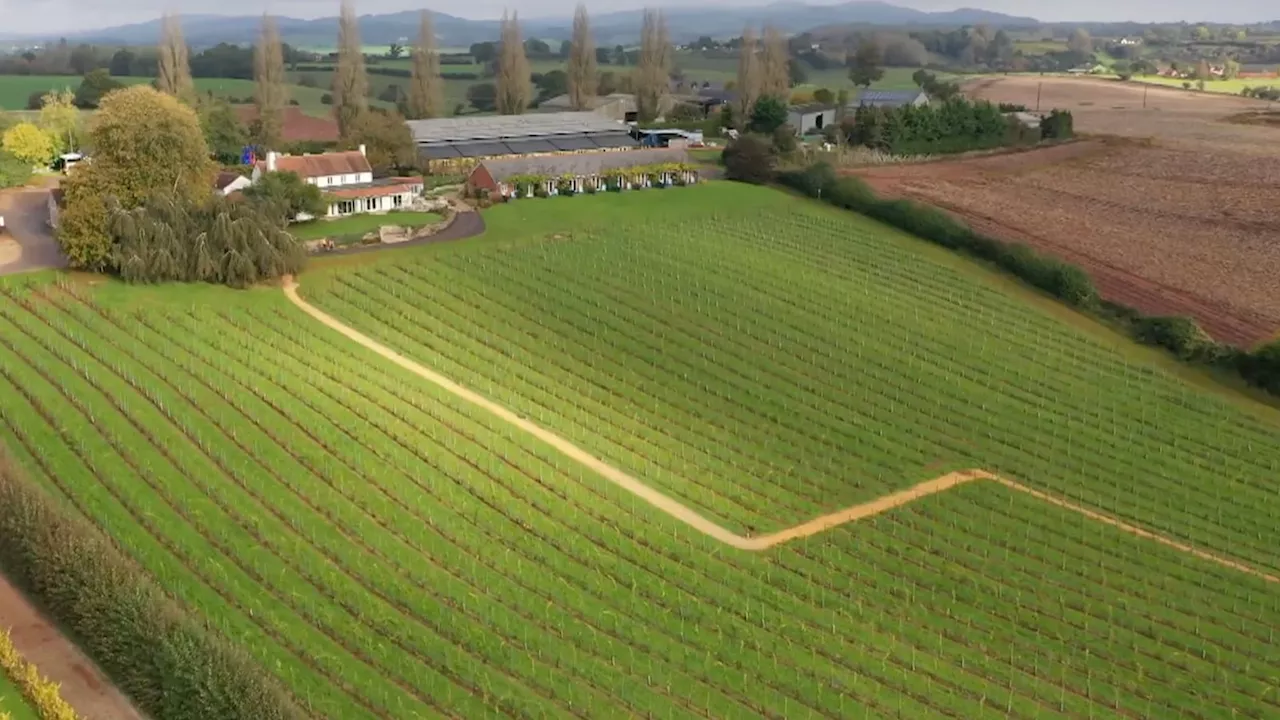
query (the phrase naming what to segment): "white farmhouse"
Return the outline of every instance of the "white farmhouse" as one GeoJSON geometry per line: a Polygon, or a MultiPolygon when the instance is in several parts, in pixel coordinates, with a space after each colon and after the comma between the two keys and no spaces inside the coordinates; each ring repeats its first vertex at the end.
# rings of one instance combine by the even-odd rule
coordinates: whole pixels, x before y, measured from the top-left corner
{"type": "Polygon", "coordinates": [[[267,172],[294,172],[306,182],[321,189],[329,203],[326,217],[337,217],[360,213],[383,212],[409,207],[424,188],[421,178],[408,177],[373,178],[372,168],[366,156],[366,148],[362,144],[358,150],[294,156],[268,152],[265,159],[255,164],[251,180],[255,183],[267,172]]]}

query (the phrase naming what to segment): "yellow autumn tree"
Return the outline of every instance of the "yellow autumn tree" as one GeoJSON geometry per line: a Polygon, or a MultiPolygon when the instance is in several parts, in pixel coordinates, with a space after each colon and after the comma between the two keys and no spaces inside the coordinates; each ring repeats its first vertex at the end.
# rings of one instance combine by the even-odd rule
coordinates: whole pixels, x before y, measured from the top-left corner
{"type": "Polygon", "coordinates": [[[31,122],[20,122],[4,132],[2,142],[3,148],[17,158],[33,167],[44,167],[50,165],[56,156],[56,146],[49,134],[31,122]]]}
{"type": "Polygon", "coordinates": [[[88,136],[94,152],[92,161],[78,166],[63,183],[66,208],[60,216],[58,235],[63,249],[75,268],[99,271],[105,268],[111,252],[111,240],[107,231],[108,203],[112,198],[125,208],[135,208],[160,192],[171,198],[198,201],[211,195],[216,165],[212,162],[196,111],[173,96],[139,84],[108,94],[89,123],[88,136]]]}

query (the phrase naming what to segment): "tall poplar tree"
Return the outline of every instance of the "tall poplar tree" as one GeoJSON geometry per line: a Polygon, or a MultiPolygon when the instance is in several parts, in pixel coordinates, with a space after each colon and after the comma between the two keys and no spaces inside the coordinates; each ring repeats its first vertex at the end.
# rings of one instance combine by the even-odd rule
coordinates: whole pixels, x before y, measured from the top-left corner
{"type": "Polygon", "coordinates": [[[255,48],[254,59],[255,90],[254,101],[258,115],[253,131],[254,141],[268,149],[277,149],[283,140],[283,130],[284,112],[288,102],[282,46],[275,19],[264,13],[259,41],[255,48]]]}
{"type": "Polygon", "coordinates": [[[362,117],[368,110],[368,80],[360,37],[357,17],[351,0],[343,0],[339,20],[339,57],[332,90],[334,113],[342,139],[350,139],[359,126],[362,117]]]}
{"type": "Polygon", "coordinates": [[[162,20],[162,32],[160,44],[158,48],[158,69],[157,86],[160,91],[173,96],[191,105],[197,100],[189,64],[189,52],[183,36],[180,18],[176,15],[166,14],[162,20]]]}
{"type": "Polygon", "coordinates": [[[574,110],[587,110],[596,94],[598,85],[596,50],[590,28],[586,5],[578,4],[575,11],[568,62],[568,87],[571,106],[574,110]]]}
{"type": "Polygon", "coordinates": [[[754,30],[748,26],[743,31],[736,82],[738,123],[743,125],[750,116],[756,101],[761,96],[763,83],[758,50],[758,44],[754,30]]]}
{"type": "Polygon", "coordinates": [[[761,59],[761,82],[760,95],[773,97],[786,103],[790,96],[790,88],[789,53],[786,39],[775,26],[770,25],[765,28],[763,39],[763,51],[761,59]]]}
{"type": "Polygon", "coordinates": [[[517,13],[513,12],[509,15],[504,11],[502,26],[496,81],[496,104],[499,113],[506,115],[523,113],[529,103],[531,91],[531,73],[520,32],[517,13]]]}
{"type": "Polygon", "coordinates": [[[439,117],[444,114],[443,84],[440,74],[440,65],[430,13],[424,10],[421,14],[420,26],[417,40],[412,52],[412,66],[407,108],[409,119],[419,119],[439,117]]]}
{"type": "Polygon", "coordinates": [[[651,120],[659,114],[662,98],[669,92],[669,79],[672,51],[664,18],[660,10],[645,9],[642,26],[640,55],[634,84],[636,97],[637,113],[642,120],[651,120]]]}

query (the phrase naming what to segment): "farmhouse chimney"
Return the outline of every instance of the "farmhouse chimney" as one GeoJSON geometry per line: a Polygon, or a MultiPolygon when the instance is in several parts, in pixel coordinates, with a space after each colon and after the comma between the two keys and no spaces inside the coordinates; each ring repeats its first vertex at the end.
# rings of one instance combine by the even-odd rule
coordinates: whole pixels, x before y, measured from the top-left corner
{"type": "Polygon", "coordinates": [[[362,156],[366,156],[366,145],[364,144],[360,144],[358,148],[359,151],[362,156]]]}
{"type": "Polygon", "coordinates": [[[267,172],[275,172],[277,165],[277,153],[274,151],[268,151],[266,161],[267,172]]]}

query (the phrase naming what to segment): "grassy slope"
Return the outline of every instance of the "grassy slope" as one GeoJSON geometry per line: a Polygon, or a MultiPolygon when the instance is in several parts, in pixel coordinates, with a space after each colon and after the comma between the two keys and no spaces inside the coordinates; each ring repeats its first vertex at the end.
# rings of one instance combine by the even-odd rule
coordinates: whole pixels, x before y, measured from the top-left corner
{"type": "MultiPolygon", "coordinates": [[[[33,277],[0,281],[0,433],[45,485],[67,490],[176,596],[198,608],[327,717],[506,714],[611,716],[846,717],[854,707],[881,715],[979,717],[1013,707],[1045,717],[1213,715],[1226,704],[1259,716],[1270,713],[1266,685],[1280,667],[1269,629],[1280,622],[1277,589],[992,486],[973,486],[761,556],[729,552],[534,443],[314,324],[272,290],[94,285],[83,303],[33,277]]],[[[514,405],[719,517],[772,526],[952,467],[981,464],[1255,563],[1275,568],[1274,478],[1280,435],[1278,414],[1237,397],[1194,389],[1171,378],[1155,355],[945,252],[878,226],[774,191],[720,184],[690,189],[525,201],[488,212],[489,233],[478,240],[321,261],[302,278],[305,294],[461,381],[514,405]],[[562,418],[577,377],[599,382],[583,407],[617,409],[576,428],[562,418]],[[640,394],[622,383],[647,357],[666,370],[640,394]],[[344,303],[354,285],[378,295],[369,305],[395,332],[344,303]],[[634,345],[664,336],[662,352],[637,351],[634,345]],[[660,442],[639,457],[618,444],[660,442]],[[731,422],[734,428],[711,441],[708,427],[731,422]],[[690,400],[707,414],[691,423],[690,400]]]]}
{"type": "Polygon", "coordinates": [[[0,670],[0,717],[4,717],[7,712],[11,720],[38,720],[38,716],[34,709],[28,704],[18,687],[12,682],[4,672],[0,670]]]}
{"type": "MultiPolygon", "coordinates": [[[[1230,80],[1210,81],[1205,82],[1205,92],[1236,94],[1247,88],[1259,87],[1280,86],[1280,78],[1239,78],[1230,80]]],[[[1197,81],[1155,76],[1144,76],[1137,79],[1143,82],[1174,87],[1182,88],[1186,82],[1190,82],[1193,89],[1198,87],[1197,81]]]]}

